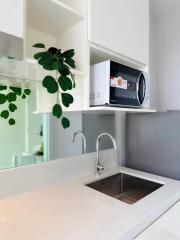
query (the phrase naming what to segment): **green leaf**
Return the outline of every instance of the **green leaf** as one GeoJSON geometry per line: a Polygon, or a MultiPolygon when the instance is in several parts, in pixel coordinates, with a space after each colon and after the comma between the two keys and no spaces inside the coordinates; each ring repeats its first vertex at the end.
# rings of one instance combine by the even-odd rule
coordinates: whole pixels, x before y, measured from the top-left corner
{"type": "Polygon", "coordinates": [[[26,99],[26,94],[23,94],[22,97],[22,99],[26,99]]]}
{"type": "Polygon", "coordinates": [[[53,55],[57,53],[58,51],[58,49],[54,47],[52,47],[48,49],[48,53],[49,52],[53,55]]]}
{"type": "Polygon", "coordinates": [[[4,86],[0,85],[0,91],[8,89],[7,88],[7,86],[4,86]]]}
{"type": "Polygon", "coordinates": [[[18,87],[10,87],[10,88],[15,94],[20,96],[22,93],[22,89],[18,87]]]}
{"type": "Polygon", "coordinates": [[[47,87],[47,91],[52,94],[54,93],[58,93],[57,92],[59,88],[58,89],[58,84],[55,79],[51,76],[46,76],[43,80],[42,84],[46,89],[47,87]]]}
{"type": "Polygon", "coordinates": [[[75,68],[76,66],[75,65],[75,61],[71,58],[69,58],[65,60],[65,63],[69,65],[70,67],[75,68]]]}
{"type": "Polygon", "coordinates": [[[2,94],[0,94],[0,104],[4,104],[5,103],[7,99],[6,95],[2,94]]]}
{"type": "Polygon", "coordinates": [[[71,49],[66,51],[62,54],[65,58],[72,58],[75,54],[75,50],[74,49],[71,49]]]}
{"type": "Polygon", "coordinates": [[[50,53],[49,56],[44,59],[46,60],[44,60],[46,65],[52,65],[54,61],[54,59],[52,55],[50,53]]]}
{"type": "Polygon", "coordinates": [[[68,119],[64,117],[62,119],[62,125],[64,129],[69,128],[70,127],[70,123],[69,119],[68,119]]]}
{"type": "Polygon", "coordinates": [[[52,65],[54,60],[52,55],[48,52],[44,52],[43,54],[42,52],[42,55],[40,59],[39,58],[38,63],[44,67],[47,65],[52,65]]]}
{"type": "Polygon", "coordinates": [[[59,67],[58,72],[59,70],[59,72],[62,76],[66,76],[70,74],[70,72],[69,67],[64,64],[61,64],[59,67]]]}
{"type": "Polygon", "coordinates": [[[17,106],[15,104],[11,103],[9,105],[9,109],[11,112],[15,112],[17,110],[17,106]]]}
{"type": "Polygon", "coordinates": [[[60,52],[58,56],[57,55],[57,60],[61,66],[64,62],[64,58],[60,52]]]}
{"type": "Polygon", "coordinates": [[[59,66],[59,63],[57,62],[53,62],[52,66],[54,70],[58,70],[59,66]]]}
{"type": "Polygon", "coordinates": [[[57,117],[58,118],[60,118],[62,114],[62,109],[60,105],[61,104],[55,104],[52,111],[53,115],[57,117]]]}
{"type": "Polygon", "coordinates": [[[10,92],[9,94],[8,92],[7,99],[10,103],[11,102],[16,101],[16,94],[14,92],[10,92]]]}
{"type": "Polygon", "coordinates": [[[5,119],[7,119],[9,116],[9,111],[7,110],[3,110],[5,111],[2,111],[0,116],[5,119]]]}
{"type": "Polygon", "coordinates": [[[46,52],[42,53],[42,54],[38,61],[39,64],[42,65],[45,70],[54,70],[53,66],[52,66],[54,62],[54,58],[52,54],[48,52],[46,52]]]}
{"type": "Polygon", "coordinates": [[[53,71],[54,69],[52,65],[44,64],[43,67],[45,70],[53,71]]]}
{"type": "Polygon", "coordinates": [[[66,93],[63,93],[61,94],[62,98],[62,102],[65,107],[69,107],[71,103],[72,105],[73,102],[73,96],[70,94],[66,93]]]}
{"type": "Polygon", "coordinates": [[[12,118],[10,119],[9,120],[9,125],[12,125],[10,126],[15,125],[16,121],[12,118]]]}
{"type": "Polygon", "coordinates": [[[26,95],[30,95],[31,94],[31,90],[29,89],[25,89],[24,92],[26,95]]]}
{"type": "Polygon", "coordinates": [[[11,60],[14,60],[15,58],[11,56],[6,57],[11,60]]]}
{"type": "Polygon", "coordinates": [[[71,79],[66,76],[60,76],[58,80],[60,86],[63,91],[71,90],[73,86],[72,87],[72,83],[71,79]]]}
{"type": "Polygon", "coordinates": [[[32,46],[35,48],[45,48],[45,45],[42,43],[37,43],[32,46]]]}
{"type": "MultiPolygon", "coordinates": [[[[47,58],[49,58],[50,54],[47,52],[43,52],[42,51],[41,56],[38,61],[39,64],[41,65],[45,64],[47,58]]],[[[37,57],[37,56],[36,55],[36,57],[37,57]]]]}
{"type": "Polygon", "coordinates": [[[39,52],[35,54],[34,53],[34,58],[37,60],[41,58],[42,56],[43,58],[44,52],[39,52]]]}

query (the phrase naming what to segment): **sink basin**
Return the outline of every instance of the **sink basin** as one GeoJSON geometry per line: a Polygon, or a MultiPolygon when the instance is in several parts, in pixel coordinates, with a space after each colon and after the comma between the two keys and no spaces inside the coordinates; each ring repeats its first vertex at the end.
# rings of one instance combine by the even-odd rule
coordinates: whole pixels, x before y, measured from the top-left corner
{"type": "Polygon", "coordinates": [[[159,183],[158,183],[140,178],[130,175],[122,173],[119,173],[112,176],[93,182],[86,185],[87,186],[93,189],[112,197],[124,202],[128,204],[133,204],[135,203],[146,196],[150,194],[158,189],[164,185],[159,183]]]}

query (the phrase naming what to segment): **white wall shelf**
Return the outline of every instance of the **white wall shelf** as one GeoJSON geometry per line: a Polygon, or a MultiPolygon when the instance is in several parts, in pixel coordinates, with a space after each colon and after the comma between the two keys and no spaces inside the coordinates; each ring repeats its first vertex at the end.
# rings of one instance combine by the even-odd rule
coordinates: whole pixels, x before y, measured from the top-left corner
{"type": "Polygon", "coordinates": [[[27,25],[32,28],[40,31],[55,35],[61,33],[67,29],[71,27],[83,19],[83,16],[78,12],[72,8],[58,0],[27,0],[27,25]]]}
{"type": "Polygon", "coordinates": [[[71,69],[72,72],[75,76],[84,77],[87,75],[85,73],[76,69],[71,69]]]}
{"type": "MultiPolygon", "coordinates": [[[[67,110],[69,111],[64,110],[64,113],[69,112],[79,112],[93,114],[93,113],[108,114],[115,114],[116,112],[129,113],[155,113],[158,111],[154,109],[139,109],[125,108],[109,107],[91,107],[85,110],[81,109],[83,110],[67,110]]],[[[33,113],[35,114],[46,113],[43,111],[37,111],[35,112],[33,113]]]]}
{"type": "Polygon", "coordinates": [[[132,113],[153,113],[158,112],[154,109],[144,109],[146,108],[142,109],[144,108],[138,109],[131,108],[127,108],[111,107],[102,106],[98,107],[91,107],[86,111],[89,112],[96,112],[94,111],[103,112],[125,112],[129,113],[127,112],[132,113]]]}

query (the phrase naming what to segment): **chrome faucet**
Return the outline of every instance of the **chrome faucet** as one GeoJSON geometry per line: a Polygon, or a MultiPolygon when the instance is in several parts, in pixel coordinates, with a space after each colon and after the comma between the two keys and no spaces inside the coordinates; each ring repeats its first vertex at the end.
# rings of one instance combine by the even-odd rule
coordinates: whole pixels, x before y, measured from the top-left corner
{"type": "Polygon", "coordinates": [[[86,153],[87,149],[87,143],[86,138],[84,134],[81,130],[77,131],[76,131],[73,136],[73,144],[75,141],[75,139],[78,134],[82,135],[83,143],[83,153],[86,153]]]}
{"type": "Polygon", "coordinates": [[[107,136],[112,140],[113,146],[115,150],[117,149],[116,142],[112,135],[107,133],[103,133],[101,134],[97,137],[96,146],[96,171],[99,175],[104,169],[104,168],[103,164],[100,163],[99,154],[99,149],[100,141],[103,136],[107,136]]]}

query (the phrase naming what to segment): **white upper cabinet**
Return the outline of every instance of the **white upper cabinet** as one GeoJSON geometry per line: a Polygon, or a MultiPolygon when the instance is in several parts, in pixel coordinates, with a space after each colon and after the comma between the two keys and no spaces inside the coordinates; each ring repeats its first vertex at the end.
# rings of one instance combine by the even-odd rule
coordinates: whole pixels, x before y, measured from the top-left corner
{"type": "Polygon", "coordinates": [[[13,35],[17,37],[23,38],[23,28],[24,4],[24,0],[1,0],[0,3],[0,31],[3,32],[13,35]]]}
{"type": "Polygon", "coordinates": [[[89,16],[89,40],[92,42],[117,53],[130,59],[146,65],[148,64],[149,46],[149,0],[90,0],[89,3],[90,7],[89,16]]]}

